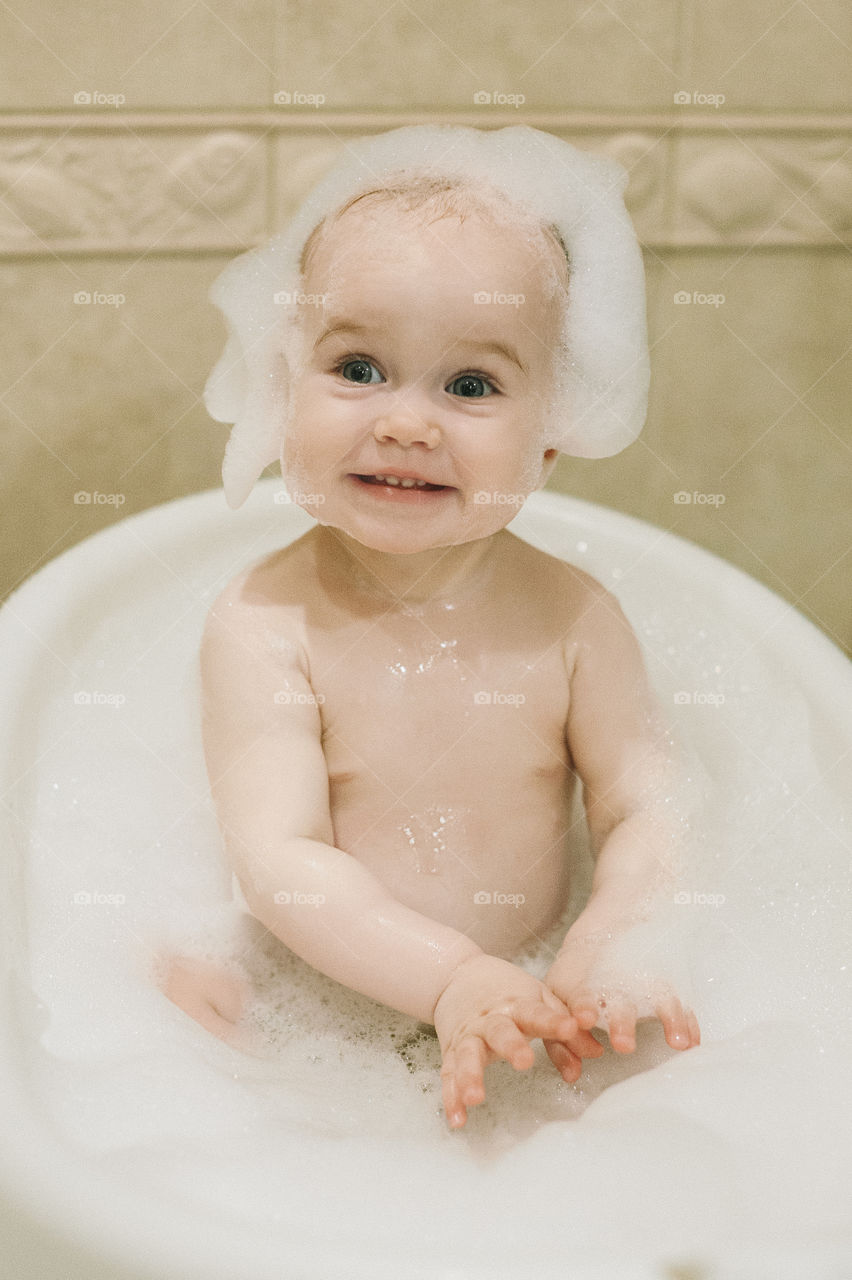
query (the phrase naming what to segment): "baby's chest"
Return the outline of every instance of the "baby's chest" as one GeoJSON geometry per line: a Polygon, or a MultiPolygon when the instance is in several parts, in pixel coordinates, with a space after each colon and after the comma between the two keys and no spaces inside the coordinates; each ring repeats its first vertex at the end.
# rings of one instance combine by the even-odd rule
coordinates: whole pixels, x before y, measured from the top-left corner
{"type": "Polygon", "coordinates": [[[390,637],[376,637],[354,644],[335,661],[312,660],[312,683],[320,701],[324,751],[332,785],[361,780],[399,795],[406,787],[455,784],[495,790],[515,784],[532,775],[564,775],[570,765],[564,736],[570,687],[561,648],[501,646],[499,636],[487,648],[462,636],[444,637],[435,632],[405,643],[390,637]]]}

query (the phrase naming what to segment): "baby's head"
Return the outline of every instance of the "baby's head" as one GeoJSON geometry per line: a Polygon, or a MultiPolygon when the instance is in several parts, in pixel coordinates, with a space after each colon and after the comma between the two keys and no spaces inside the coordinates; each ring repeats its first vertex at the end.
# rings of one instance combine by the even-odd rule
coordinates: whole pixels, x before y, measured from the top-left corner
{"type": "Polygon", "coordinates": [[[529,493],[543,484],[558,455],[556,376],[569,278],[566,252],[558,232],[514,208],[498,190],[485,191],[458,180],[418,175],[388,183],[351,199],[315,229],[301,254],[299,296],[291,337],[289,413],[280,461],[292,497],[322,522],[338,527],[374,549],[403,552],[456,544],[496,532],[514,516],[529,493]]]}
{"type": "Polygon", "coordinates": [[[578,151],[548,134],[523,127],[491,132],[447,126],[416,126],[371,138],[355,147],[309,197],[286,232],[229,266],[210,292],[227,316],[232,337],[205,390],[212,416],[235,422],[223,470],[228,501],[239,506],[264,466],[279,456],[288,489],[314,516],[379,549],[410,551],[483,537],[508,523],[528,494],[543,484],[560,450],[582,457],[608,456],[633,441],[644,420],[648,375],[641,255],[620,196],[627,176],[614,162],[578,151]],[[375,483],[395,473],[441,486],[437,489],[375,483]]]}

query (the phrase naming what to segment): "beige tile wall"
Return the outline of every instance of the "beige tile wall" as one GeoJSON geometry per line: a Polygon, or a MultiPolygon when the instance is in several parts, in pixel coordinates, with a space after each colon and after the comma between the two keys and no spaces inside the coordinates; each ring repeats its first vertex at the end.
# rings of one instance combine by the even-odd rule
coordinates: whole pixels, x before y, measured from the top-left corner
{"type": "Polygon", "coordinates": [[[104,0],[86,6],[10,0],[0,8],[0,278],[5,318],[0,373],[0,589],[4,594],[48,559],[106,523],[159,502],[217,484],[227,428],[209,421],[198,397],[222,344],[223,327],[205,292],[225,261],[278,227],[351,136],[429,119],[497,127],[522,121],[619,158],[630,171],[628,203],[645,250],[654,379],[648,425],[639,442],[617,458],[596,463],[562,458],[551,486],[627,511],[709,547],[791,600],[841,646],[852,644],[852,540],[850,392],[852,17],[846,0],[744,4],[726,0],[543,0],[538,4],[352,0],[207,0],[181,5],[104,0]],[[87,506],[74,501],[80,491],[102,495],[87,506]]]}

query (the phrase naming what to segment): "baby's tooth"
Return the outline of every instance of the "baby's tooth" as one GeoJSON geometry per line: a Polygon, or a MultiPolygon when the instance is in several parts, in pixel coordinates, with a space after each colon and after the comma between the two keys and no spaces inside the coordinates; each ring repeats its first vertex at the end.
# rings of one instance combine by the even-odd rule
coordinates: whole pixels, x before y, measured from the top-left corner
{"type": "Polygon", "coordinates": [[[385,482],[386,483],[393,486],[399,486],[400,482],[397,477],[391,477],[389,476],[384,478],[385,482]]]}
{"type": "Polygon", "coordinates": [[[401,487],[409,488],[414,487],[415,483],[416,483],[414,479],[409,478],[405,478],[400,481],[401,487]]]}

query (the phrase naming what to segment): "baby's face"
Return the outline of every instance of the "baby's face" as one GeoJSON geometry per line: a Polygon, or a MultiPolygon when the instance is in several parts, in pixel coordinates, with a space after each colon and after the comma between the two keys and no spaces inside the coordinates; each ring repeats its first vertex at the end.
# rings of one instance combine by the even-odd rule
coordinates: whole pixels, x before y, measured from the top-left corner
{"type": "Polygon", "coordinates": [[[322,523],[338,527],[366,546],[386,552],[409,553],[471,541],[497,532],[515,516],[527,495],[543,484],[557,456],[544,437],[561,309],[540,257],[516,231],[488,226],[478,217],[446,217],[425,226],[396,207],[366,204],[346,210],[320,242],[303,281],[304,294],[325,296],[323,306],[303,306],[303,361],[291,392],[291,415],[281,462],[291,495],[322,523]],[[387,479],[428,481],[430,488],[386,483],[387,479]],[[498,300],[481,302],[481,294],[497,295],[498,300]]]}

